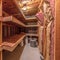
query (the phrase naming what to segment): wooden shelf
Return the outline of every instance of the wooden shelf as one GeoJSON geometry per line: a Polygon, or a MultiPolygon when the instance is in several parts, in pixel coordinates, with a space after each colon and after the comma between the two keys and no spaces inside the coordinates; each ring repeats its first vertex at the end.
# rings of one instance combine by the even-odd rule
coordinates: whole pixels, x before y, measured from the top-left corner
{"type": "Polygon", "coordinates": [[[21,26],[25,27],[25,24],[20,21],[14,17],[12,16],[7,16],[9,17],[4,17],[3,20],[0,21],[5,22],[12,22],[20,25],[21,26]]]}
{"type": "Polygon", "coordinates": [[[26,36],[37,36],[38,38],[38,34],[35,34],[27,33],[26,36]]]}
{"type": "Polygon", "coordinates": [[[26,25],[14,17],[12,16],[7,16],[9,17],[4,17],[3,20],[0,21],[5,22],[12,22],[24,27],[39,27],[38,23],[37,25],[26,25]]]}
{"type": "Polygon", "coordinates": [[[0,21],[5,22],[12,22],[24,27],[39,27],[38,23],[37,25],[26,25],[14,17],[12,16],[7,16],[9,17],[4,17],[3,20],[0,21]]]}
{"type": "Polygon", "coordinates": [[[21,14],[25,20],[25,21],[29,20],[33,19],[32,20],[36,19],[36,17],[33,17],[27,18],[24,14],[20,7],[20,6],[16,0],[14,0],[15,3],[19,10],[21,14]]]}
{"type": "Polygon", "coordinates": [[[7,50],[11,52],[15,49],[20,42],[22,42],[24,37],[25,37],[25,33],[21,33],[20,35],[16,35],[9,38],[3,39],[2,48],[5,50],[7,50]]]}
{"type": "Polygon", "coordinates": [[[33,20],[37,18],[35,17],[28,17],[30,18],[25,17],[25,20],[31,20],[32,19],[33,20]]]}
{"type": "Polygon", "coordinates": [[[26,27],[39,27],[39,25],[26,25],[26,27]]]}
{"type": "Polygon", "coordinates": [[[39,27],[38,21],[33,21],[31,22],[32,21],[26,23],[26,27],[39,27]]]}

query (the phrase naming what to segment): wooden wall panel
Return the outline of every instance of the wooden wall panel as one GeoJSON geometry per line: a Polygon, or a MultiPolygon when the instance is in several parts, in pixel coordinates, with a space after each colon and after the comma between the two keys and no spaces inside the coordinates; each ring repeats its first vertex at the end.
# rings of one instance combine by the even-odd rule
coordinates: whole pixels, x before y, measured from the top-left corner
{"type": "Polygon", "coordinates": [[[55,60],[60,60],[60,0],[55,0],[55,2],[56,12],[55,10],[56,14],[55,12],[56,18],[56,31],[55,34],[56,32],[56,37],[55,44],[56,42],[55,47],[55,60]]]}
{"type": "Polygon", "coordinates": [[[2,0],[0,0],[0,16],[2,16],[2,0]]]}
{"type": "Polygon", "coordinates": [[[0,50],[0,60],[2,60],[2,52],[0,50]]]}
{"type": "Polygon", "coordinates": [[[0,45],[2,42],[2,22],[0,22],[0,45]]]}
{"type": "MultiPolygon", "coordinates": [[[[0,45],[2,42],[2,31],[1,26],[2,28],[2,23],[0,21],[0,45]]],[[[0,17],[2,16],[2,0],[0,0],[0,17]]],[[[0,60],[2,60],[2,51],[0,51],[0,60]]],[[[0,19],[1,19],[2,18],[0,18],[0,19]]]]}
{"type": "MultiPolygon", "coordinates": [[[[0,45],[2,42],[2,22],[0,22],[0,45]]],[[[2,60],[2,51],[0,51],[0,60],[2,60]]]]}

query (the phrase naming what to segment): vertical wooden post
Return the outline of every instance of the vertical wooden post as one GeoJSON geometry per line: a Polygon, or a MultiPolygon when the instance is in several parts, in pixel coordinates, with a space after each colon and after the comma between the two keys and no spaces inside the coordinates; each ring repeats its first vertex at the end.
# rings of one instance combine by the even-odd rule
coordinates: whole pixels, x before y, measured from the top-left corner
{"type": "MultiPolygon", "coordinates": [[[[2,42],[2,22],[0,22],[0,45],[2,42]]],[[[2,60],[2,51],[0,51],[0,60],[2,60]]]]}
{"type": "Polygon", "coordinates": [[[8,26],[8,37],[10,37],[10,26],[8,26]]]}
{"type": "Polygon", "coordinates": [[[46,42],[47,44],[46,39],[46,24],[45,26],[46,22],[46,18],[44,16],[44,24],[43,27],[44,27],[43,31],[44,29],[43,34],[43,38],[44,36],[43,41],[43,55],[45,59],[46,56],[46,42]]]}
{"type": "Polygon", "coordinates": [[[15,33],[15,25],[14,27],[14,35],[15,33]]]}
{"type": "Polygon", "coordinates": [[[38,34],[38,40],[39,46],[39,50],[41,53],[40,48],[40,25],[38,21],[39,28],[38,26],[38,32],[37,30],[38,34]]]}
{"type": "Polygon", "coordinates": [[[41,34],[42,34],[40,23],[39,25],[38,31],[39,37],[39,49],[41,54],[42,52],[42,43],[41,36],[42,38],[41,34]]]}
{"type": "Polygon", "coordinates": [[[2,0],[0,0],[0,16],[2,16],[2,0]]]}
{"type": "Polygon", "coordinates": [[[2,51],[0,51],[0,60],[2,60],[2,51]]]}
{"type": "MultiPolygon", "coordinates": [[[[0,45],[2,42],[2,22],[0,22],[0,45]]],[[[2,0],[0,0],[0,17],[2,16],[2,0]]],[[[0,51],[0,60],[2,60],[2,51],[0,51]]],[[[1,19],[2,18],[0,18],[0,19],[1,19]]]]}

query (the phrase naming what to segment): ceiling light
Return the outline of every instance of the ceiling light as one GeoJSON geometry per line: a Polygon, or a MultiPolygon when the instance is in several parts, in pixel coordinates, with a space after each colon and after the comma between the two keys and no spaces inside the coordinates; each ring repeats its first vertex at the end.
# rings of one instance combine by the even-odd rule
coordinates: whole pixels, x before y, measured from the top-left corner
{"type": "Polygon", "coordinates": [[[28,9],[25,7],[23,7],[22,10],[24,10],[24,11],[28,9]]]}
{"type": "Polygon", "coordinates": [[[20,7],[22,8],[23,6],[24,5],[19,2],[20,7]]]}
{"type": "Polygon", "coordinates": [[[28,10],[32,8],[28,6],[27,8],[28,10]]]}
{"type": "Polygon", "coordinates": [[[29,2],[30,1],[22,1],[22,4],[25,4],[29,2]]]}

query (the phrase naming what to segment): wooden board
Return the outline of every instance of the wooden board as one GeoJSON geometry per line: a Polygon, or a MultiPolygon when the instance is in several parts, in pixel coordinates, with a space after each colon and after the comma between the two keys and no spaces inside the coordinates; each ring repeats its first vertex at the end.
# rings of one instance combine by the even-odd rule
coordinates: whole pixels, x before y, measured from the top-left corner
{"type": "Polygon", "coordinates": [[[22,42],[25,36],[25,34],[19,34],[21,35],[16,35],[12,37],[5,39],[3,39],[4,42],[2,44],[2,48],[5,50],[7,50],[11,52],[16,48],[18,44],[22,42]]]}
{"type": "Polygon", "coordinates": [[[39,26],[38,31],[39,36],[38,34],[39,41],[38,39],[39,43],[39,50],[41,54],[42,52],[42,43],[41,36],[42,38],[41,33],[42,35],[41,30],[41,26],[39,26]]]}
{"type": "Polygon", "coordinates": [[[2,51],[0,51],[0,60],[2,60],[2,51]]]}
{"type": "Polygon", "coordinates": [[[27,33],[26,36],[34,36],[38,37],[38,34],[35,34],[27,33]]]}
{"type": "Polygon", "coordinates": [[[20,21],[16,18],[12,16],[7,16],[9,17],[3,17],[3,20],[0,21],[5,22],[12,22],[24,27],[25,27],[25,24],[20,21]]]}
{"type": "MultiPolygon", "coordinates": [[[[2,42],[2,22],[0,22],[0,46],[2,42]]],[[[2,51],[0,51],[0,60],[2,60],[2,51]]]]}
{"type": "Polygon", "coordinates": [[[37,25],[26,25],[26,27],[39,27],[38,23],[37,25]]]}
{"type": "Polygon", "coordinates": [[[2,16],[2,0],[0,0],[0,16],[2,16]]]}
{"type": "Polygon", "coordinates": [[[55,39],[54,42],[55,40],[55,55],[54,53],[55,57],[55,60],[60,60],[60,0],[55,0],[55,37],[54,35],[55,39]]]}

